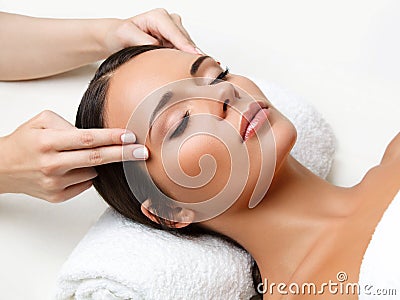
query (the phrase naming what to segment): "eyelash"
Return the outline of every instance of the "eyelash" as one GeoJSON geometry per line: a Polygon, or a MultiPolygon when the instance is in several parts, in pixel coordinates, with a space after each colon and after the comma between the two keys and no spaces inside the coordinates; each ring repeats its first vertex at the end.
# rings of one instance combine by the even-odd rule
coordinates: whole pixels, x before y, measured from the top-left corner
{"type": "Polygon", "coordinates": [[[209,85],[212,85],[221,81],[221,80],[225,80],[227,75],[229,74],[229,69],[227,66],[226,69],[217,76],[209,85]]]}
{"type": "MultiPolygon", "coordinates": [[[[186,128],[189,121],[189,119],[190,113],[188,109],[185,113],[181,122],[178,126],[170,136],[170,139],[179,136],[183,133],[186,128]]],[[[227,66],[226,69],[219,74],[209,85],[212,85],[217,83],[221,81],[221,80],[225,80],[227,75],[229,74],[229,69],[227,66]]],[[[226,110],[225,107],[226,104],[224,102],[224,111],[226,110]]]]}
{"type": "Polygon", "coordinates": [[[189,110],[187,110],[182,120],[178,126],[171,135],[170,138],[171,139],[173,138],[181,135],[187,126],[187,124],[189,120],[189,110]]]}

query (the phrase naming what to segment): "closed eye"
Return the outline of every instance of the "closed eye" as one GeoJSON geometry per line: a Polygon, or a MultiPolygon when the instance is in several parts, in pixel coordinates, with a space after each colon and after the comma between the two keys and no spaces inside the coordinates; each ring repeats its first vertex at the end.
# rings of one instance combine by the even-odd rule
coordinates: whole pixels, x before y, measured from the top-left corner
{"type": "Polygon", "coordinates": [[[223,111],[226,112],[228,107],[229,101],[229,99],[226,99],[224,102],[223,107],[223,111]]]}
{"type": "Polygon", "coordinates": [[[187,126],[189,119],[189,115],[190,117],[189,111],[186,111],[184,116],[183,117],[182,121],[180,123],[174,131],[170,136],[169,138],[171,139],[179,136],[182,135],[187,126]]]}
{"type": "MultiPolygon", "coordinates": [[[[170,136],[169,138],[172,139],[181,135],[182,135],[188,124],[190,115],[189,111],[186,111],[181,122],[170,136]]],[[[229,69],[227,66],[226,69],[219,74],[210,84],[211,85],[215,84],[221,81],[221,80],[225,80],[227,75],[229,74],[229,69]]],[[[224,105],[224,111],[226,111],[228,103],[225,102],[224,105]]]]}
{"type": "Polygon", "coordinates": [[[221,81],[221,80],[225,80],[227,75],[229,74],[229,69],[227,66],[226,69],[217,76],[210,84],[211,85],[215,84],[221,81]]]}

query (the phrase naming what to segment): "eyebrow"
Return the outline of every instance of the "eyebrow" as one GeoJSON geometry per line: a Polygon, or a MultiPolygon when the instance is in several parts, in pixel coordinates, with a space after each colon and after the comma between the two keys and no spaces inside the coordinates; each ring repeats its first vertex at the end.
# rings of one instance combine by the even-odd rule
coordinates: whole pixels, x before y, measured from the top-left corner
{"type": "MultiPolygon", "coordinates": [[[[159,112],[171,99],[173,95],[172,91],[168,91],[162,95],[160,100],[159,102],[153,111],[151,115],[149,123],[149,128],[153,124],[155,116],[156,116],[159,112]]],[[[205,56],[201,56],[196,59],[193,63],[190,68],[190,76],[194,76],[197,72],[204,60],[211,57],[206,55],[205,56]]]]}
{"type": "Polygon", "coordinates": [[[208,58],[212,58],[209,56],[201,56],[197,58],[192,65],[190,70],[190,74],[193,76],[195,75],[203,61],[208,58]]]}
{"type": "Polygon", "coordinates": [[[153,124],[155,116],[171,99],[173,95],[172,91],[167,91],[167,92],[163,94],[159,102],[153,111],[151,115],[149,123],[149,128],[153,124]]]}

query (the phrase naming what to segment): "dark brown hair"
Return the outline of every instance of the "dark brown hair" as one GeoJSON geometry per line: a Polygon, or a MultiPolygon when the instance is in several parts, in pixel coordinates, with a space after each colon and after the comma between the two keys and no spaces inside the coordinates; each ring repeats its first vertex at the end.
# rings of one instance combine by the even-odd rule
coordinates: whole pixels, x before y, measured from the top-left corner
{"type": "MultiPolygon", "coordinates": [[[[98,175],[93,181],[94,187],[106,202],[113,208],[124,216],[134,221],[153,228],[167,230],[176,235],[183,235],[196,236],[200,234],[207,234],[219,237],[230,242],[236,246],[243,248],[243,247],[230,238],[214,232],[207,230],[197,223],[193,223],[183,228],[177,229],[170,226],[168,220],[158,217],[159,224],[152,221],[141,212],[141,203],[147,199],[161,199],[165,196],[158,189],[154,190],[148,177],[135,162],[126,162],[134,174],[136,189],[133,193],[125,178],[123,163],[119,162],[96,166],[96,170],[98,175]]],[[[104,108],[107,96],[109,81],[115,71],[122,65],[142,53],[164,47],[152,45],[145,45],[130,47],[123,49],[109,57],[100,65],[83,96],[77,112],[76,123],[76,128],[105,128],[104,108]]],[[[253,259],[252,274],[255,287],[261,280],[260,274],[257,265],[253,259]]],[[[165,215],[165,210],[168,211],[168,207],[162,207],[162,201],[156,201],[154,207],[152,202],[152,209],[157,216],[157,211],[164,210],[161,215],[165,215]]]]}

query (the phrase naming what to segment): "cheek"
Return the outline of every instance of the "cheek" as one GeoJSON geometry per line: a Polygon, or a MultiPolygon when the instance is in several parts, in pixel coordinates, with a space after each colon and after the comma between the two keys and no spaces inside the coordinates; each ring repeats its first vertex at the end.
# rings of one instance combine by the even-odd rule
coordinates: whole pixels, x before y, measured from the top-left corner
{"type": "Polygon", "coordinates": [[[166,193],[175,200],[190,203],[202,202],[212,198],[220,192],[225,186],[229,179],[231,168],[231,162],[229,152],[223,143],[214,138],[207,135],[198,135],[190,138],[182,144],[179,151],[168,154],[168,161],[177,161],[177,163],[168,164],[168,171],[165,170],[166,164],[160,164],[160,162],[153,164],[151,173],[153,178],[162,189],[166,193]]]}
{"type": "Polygon", "coordinates": [[[231,79],[229,80],[232,84],[236,85],[242,89],[247,93],[252,96],[256,98],[265,98],[265,96],[258,86],[248,78],[238,75],[231,75],[231,79]]]}
{"type": "Polygon", "coordinates": [[[231,171],[231,160],[228,150],[222,142],[213,137],[206,135],[196,135],[185,141],[180,147],[178,152],[174,150],[164,152],[164,158],[162,161],[159,149],[152,150],[151,159],[145,163],[151,176],[160,189],[170,197],[178,201],[189,203],[193,203],[205,201],[212,198],[220,192],[228,182],[231,171]]]}
{"type": "Polygon", "coordinates": [[[215,166],[217,174],[230,169],[230,160],[229,151],[222,142],[213,137],[206,135],[198,135],[192,137],[183,144],[179,152],[179,162],[182,169],[188,176],[196,176],[200,174],[202,168],[206,171],[215,166]]]}

